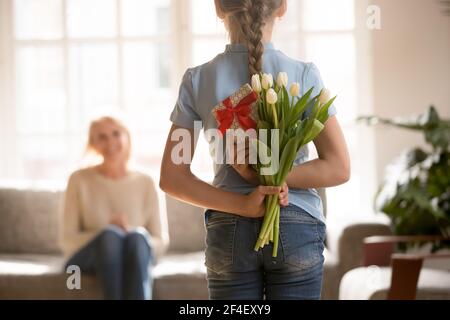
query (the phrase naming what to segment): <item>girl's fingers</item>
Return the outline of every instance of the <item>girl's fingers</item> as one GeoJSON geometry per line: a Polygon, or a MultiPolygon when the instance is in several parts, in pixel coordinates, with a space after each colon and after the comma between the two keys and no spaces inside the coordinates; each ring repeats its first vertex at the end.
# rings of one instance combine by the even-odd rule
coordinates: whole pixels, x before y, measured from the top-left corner
{"type": "Polygon", "coordinates": [[[289,191],[289,187],[288,189],[286,182],[282,187],[281,190],[280,195],[283,194],[281,195],[285,195],[287,196],[289,191]]]}
{"type": "Polygon", "coordinates": [[[285,182],[281,188],[281,191],[279,197],[280,201],[280,205],[285,207],[289,205],[288,195],[288,191],[289,191],[288,187],[286,183],[285,182]]]}
{"type": "Polygon", "coordinates": [[[287,185],[286,185],[282,187],[274,186],[260,186],[258,187],[260,192],[264,194],[272,195],[273,194],[279,194],[279,196],[284,197],[288,195],[288,190],[287,185]]]}
{"type": "Polygon", "coordinates": [[[259,186],[258,188],[259,192],[265,195],[272,195],[279,194],[281,188],[276,186],[259,186]]]}

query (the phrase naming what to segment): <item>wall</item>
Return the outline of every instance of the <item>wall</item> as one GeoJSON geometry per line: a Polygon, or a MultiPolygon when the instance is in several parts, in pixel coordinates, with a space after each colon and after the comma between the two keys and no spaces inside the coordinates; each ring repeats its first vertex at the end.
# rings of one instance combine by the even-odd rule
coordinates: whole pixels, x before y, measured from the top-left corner
{"type": "MultiPolygon", "coordinates": [[[[435,105],[442,117],[450,117],[450,17],[442,14],[443,7],[438,0],[371,0],[372,4],[380,6],[381,12],[381,30],[371,31],[372,40],[373,106],[375,114],[389,117],[422,113],[431,104],[435,105]]],[[[402,150],[408,147],[423,143],[421,135],[417,133],[379,126],[375,131],[375,149],[377,174],[378,182],[382,178],[385,166],[402,150]]]]}

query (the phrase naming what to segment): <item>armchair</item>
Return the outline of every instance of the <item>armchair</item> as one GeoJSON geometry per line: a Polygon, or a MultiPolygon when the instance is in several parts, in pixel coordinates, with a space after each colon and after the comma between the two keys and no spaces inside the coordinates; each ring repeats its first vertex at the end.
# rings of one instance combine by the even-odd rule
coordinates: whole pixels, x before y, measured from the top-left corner
{"type": "Polygon", "coordinates": [[[363,267],[354,269],[345,274],[342,280],[340,288],[340,299],[377,299],[400,300],[427,299],[450,299],[450,267],[442,269],[433,269],[424,267],[424,261],[434,259],[450,259],[450,253],[398,253],[394,252],[396,244],[448,241],[450,238],[430,235],[421,236],[374,236],[365,238],[363,248],[363,267]]]}

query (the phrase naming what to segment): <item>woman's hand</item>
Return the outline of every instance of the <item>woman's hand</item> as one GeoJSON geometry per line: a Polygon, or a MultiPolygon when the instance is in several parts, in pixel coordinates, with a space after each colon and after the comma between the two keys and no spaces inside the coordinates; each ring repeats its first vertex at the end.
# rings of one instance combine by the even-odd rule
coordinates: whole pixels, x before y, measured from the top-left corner
{"type": "Polygon", "coordinates": [[[246,199],[245,206],[246,217],[256,218],[263,217],[265,213],[265,195],[279,195],[279,204],[282,206],[286,206],[289,204],[288,195],[288,187],[285,182],[282,187],[272,186],[258,186],[252,193],[248,194],[246,199]]]}
{"type": "Polygon", "coordinates": [[[125,231],[129,231],[130,227],[127,216],[124,214],[114,214],[109,223],[117,226],[125,231]]]}

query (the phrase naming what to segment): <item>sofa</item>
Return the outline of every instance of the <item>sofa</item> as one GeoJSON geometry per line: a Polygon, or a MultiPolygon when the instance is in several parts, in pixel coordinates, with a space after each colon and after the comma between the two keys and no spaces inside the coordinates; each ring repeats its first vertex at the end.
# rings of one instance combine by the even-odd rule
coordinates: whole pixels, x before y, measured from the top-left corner
{"type": "MultiPolygon", "coordinates": [[[[61,252],[60,232],[63,194],[63,190],[40,189],[25,187],[0,187],[0,299],[102,299],[102,294],[98,283],[93,276],[81,275],[81,289],[69,290],[66,283],[70,275],[63,270],[64,259],[61,252]]],[[[205,233],[203,210],[178,201],[161,193],[161,210],[167,210],[170,244],[167,254],[161,257],[153,270],[154,285],[153,292],[153,299],[208,299],[207,284],[205,277],[206,271],[204,264],[205,233]]],[[[340,280],[346,272],[361,265],[362,239],[372,235],[390,235],[390,228],[385,224],[372,222],[353,223],[327,226],[324,277],[322,295],[322,299],[338,299],[340,280]]],[[[320,191],[325,203],[325,193],[320,191]]]]}
{"type": "MultiPolygon", "coordinates": [[[[66,282],[71,274],[63,271],[64,259],[61,252],[60,229],[62,222],[62,214],[63,190],[40,190],[0,188],[0,299],[102,299],[102,294],[99,284],[94,277],[81,274],[81,290],[68,290],[66,282]]],[[[161,195],[161,209],[174,214],[168,214],[169,234],[171,241],[169,250],[158,262],[152,271],[154,278],[153,291],[154,299],[208,299],[207,287],[205,276],[206,270],[203,264],[204,232],[202,210],[174,200],[166,202],[161,195]],[[186,229],[186,223],[191,226],[186,229]]]]}

